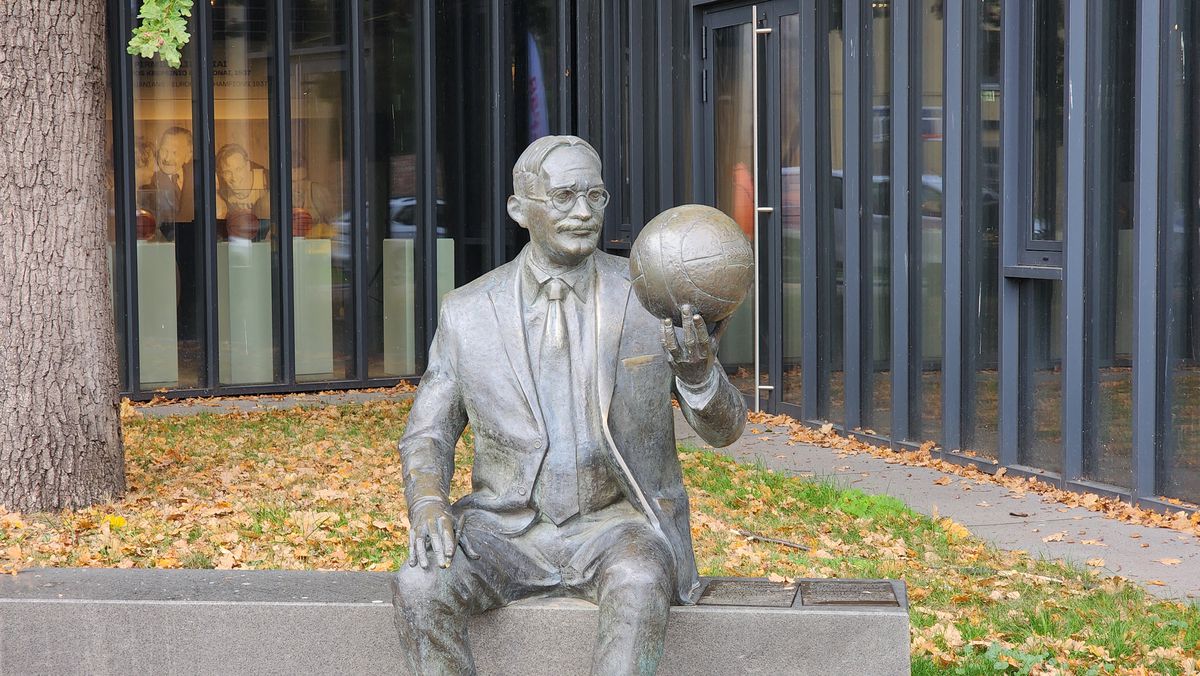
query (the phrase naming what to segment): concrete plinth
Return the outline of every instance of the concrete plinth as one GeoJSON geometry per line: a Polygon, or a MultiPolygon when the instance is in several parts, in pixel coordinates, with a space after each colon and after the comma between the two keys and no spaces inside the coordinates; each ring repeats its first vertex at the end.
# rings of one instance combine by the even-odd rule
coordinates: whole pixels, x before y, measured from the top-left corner
{"type": "MultiPolygon", "coordinates": [[[[315,674],[404,673],[404,664],[393,625],[388,574],[274,571],[175,571],[84,569],[42,569],[0,578],[0,674],[315,674]]],[[[673,608],[660,674],[907,674],[909,669],[908,616],[902,583],[890,583],[895,594],[877,602],[807,590],[802,582],[792,605],[769,607],[706,605],[673,608]]],[[[480,674],[586,674],[596,629],[596,608],[585,601],[538,598],[475,617],[470,630],[480,674]]]]}

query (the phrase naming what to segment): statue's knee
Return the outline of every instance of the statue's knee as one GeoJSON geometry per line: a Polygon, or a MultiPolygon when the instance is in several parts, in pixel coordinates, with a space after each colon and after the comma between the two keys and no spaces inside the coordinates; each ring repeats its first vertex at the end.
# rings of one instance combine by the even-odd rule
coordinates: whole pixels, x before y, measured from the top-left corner
{"type": "Polygon", "coordinates": [[[610,594],[615,593],[631,596],[648,601],[659,600],[669,604],[672,584],[670,574],[664,567],[648,561],[634,559],[615,563],[607,570],[605,586],[610,594]]]}

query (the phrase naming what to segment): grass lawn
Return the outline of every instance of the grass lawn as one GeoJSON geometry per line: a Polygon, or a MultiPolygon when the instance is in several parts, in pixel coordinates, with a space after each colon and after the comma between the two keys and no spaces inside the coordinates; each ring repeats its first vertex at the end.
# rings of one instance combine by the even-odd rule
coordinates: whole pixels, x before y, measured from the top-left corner
{"type": "MultiPolygon", "coordinates": [[[[680,448],[692,502],[693,532],[700,574],[801,577],[900,577],[908,583],[912,609],[913,673],[1195,673],[1200,652],[1200,608],[1158,600],[1119,578],[1101,579],[1089,571],[989,548],[955,522],[918,515],[898,501],[739,464],[711,451],[680,448]],[[736,529],[803,543],[807,552],[744,538],[736,529]]],[[[128,415],[124,420],[130,491],[122,502],[78,512],[0,515],[0,568],[11,570],[39,566],[77,566],[393,570],[406,559],[407,529],[395,443],[403,429],[408,403],[378,402],[340,407],[157,419],[128,415]]],[[[467,491],[471,441],[469,433],[460,445],[454,494],[467,491]]]]}

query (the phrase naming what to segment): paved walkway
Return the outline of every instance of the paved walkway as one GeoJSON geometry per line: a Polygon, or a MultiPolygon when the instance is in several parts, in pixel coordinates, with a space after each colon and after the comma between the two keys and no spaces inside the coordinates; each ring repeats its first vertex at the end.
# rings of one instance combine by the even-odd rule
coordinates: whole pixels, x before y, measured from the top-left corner
{"type": "MultiPolygon", "coordinates": [[[[828,448],[802,444],[788,445],[789,438],[784,428],[776,431],[765,425],[748,425],[743,438],[722,451],[736,458],[800,476],[827,479],[841,486],[855,488],[869,494],[886,494],[898,498],[917,511],[952,518],[977,536],[1001,548],[1026,550],[1033,556],[1071,561],[1083,567],[1088,559],[1103,558],[1106,565],[1100,570],[1142,583],[1157,596],[1200,602],[1200,538],[1168,529],[1127,524],[1085,509],[1045,501],[1036,493],[1016,494],[1003,486],[950,475],[933,469],[894,464],[868,454],[849,455],[828,448]],[[1163,559],[1179,559],[1177,566],[1158,563],[1163,559]],[[952,480],[943,486],[934,482],[945,477],[952,480]],[[1062,540],[1043,541],[1061,532],[1062,540]],[[1153,580],[1162,581],[1162,586],[1145,584],[1153,580]],[[760,434],[749,433],[753,426],[760,434]]],[[[677,413],[677,435],[680,440],[707,448],[677,413]]]]}
{"type": "MultiPolygon", "coordinates": [[[[1046,501],[1036,493],[1017,494],[1002,486],[946,474],[933,469],[894,464],[868,454],[848,455],[828,448],[799,444],[790,445],[786,429],[776,431],[765,425],[749,425],[741,440],[722,451],[742,461],[760,462],[766,467],[800,476],[825,479],[872,494],[889,494],[925,514],[937,513],[963,524],[974,534],[1002,549],[1022,549],[1036,556],[1071,561],[1083,567],[1088,559],[1104,558],[1103,570],[1145,584],[1147,589],[1160,597],[1200,601],[1200,538],[1166,529],[1128,524],[1082,508],[1074,508],[1046,501]],[[1159,563],[1160,559],[1180,559],[1178,566],[1159,563]],[[934,481],[949,476],[952,481],[941,486],[934,481]],[[1048,542],[1043,539],[1061,533],[1063,537],[1048,542]],[[1162,581],[1162,585],[1150,585],[1149,581],[1162,581]]],[[[156,416],[238,412],[306,406],[324,406],[408,397],[412,394],[382,391],[266,396],[241,399],[192,400],[187,402],[138,407],[144,415],[156,416]]],[[[705,446],[676,412],[676,427],[679,440],[705,446]]]]}

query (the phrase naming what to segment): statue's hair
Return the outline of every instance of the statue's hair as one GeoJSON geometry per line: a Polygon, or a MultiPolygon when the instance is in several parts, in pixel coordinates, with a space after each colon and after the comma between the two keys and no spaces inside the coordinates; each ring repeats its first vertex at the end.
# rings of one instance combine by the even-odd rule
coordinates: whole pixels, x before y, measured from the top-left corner
{"type": "Polygon", "coordinates": [[[532,142],[522,153],[513,168],[513,179],[514,193],[524,197],[530,196],[532,190],[537,184],[545,159],[555,150],[562,147],[581,147],[595,158],[597,166],[601,166],[601,159],[596,150],[586,141],[576,136],[566,135],[540,137],[532,142]]]}

